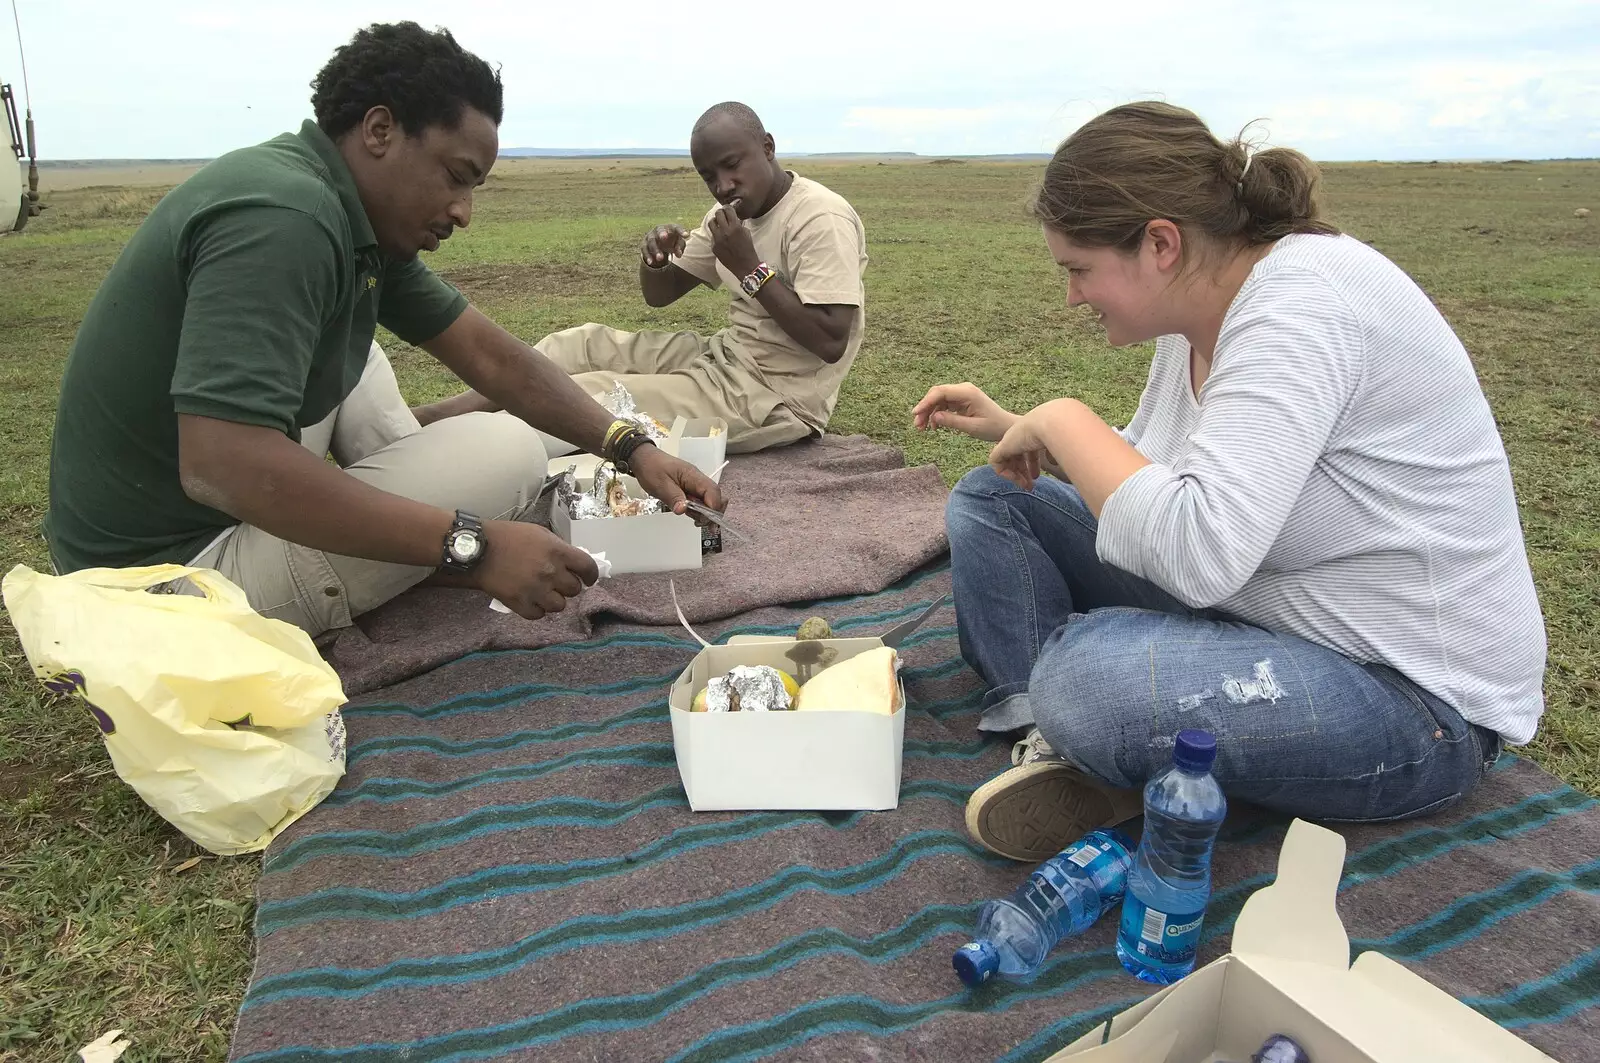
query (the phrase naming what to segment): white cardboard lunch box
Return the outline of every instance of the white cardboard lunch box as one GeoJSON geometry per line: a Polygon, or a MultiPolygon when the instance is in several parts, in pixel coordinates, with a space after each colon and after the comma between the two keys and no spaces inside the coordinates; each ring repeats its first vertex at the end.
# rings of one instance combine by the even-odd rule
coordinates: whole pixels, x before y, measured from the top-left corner
{"type": "Polygon", "coordinates": [[[1315,1063],[1549,1063],[1550,1058],[1396,962],[1376,952],[1366,952],[1349,964],[1349,939],[1334,909],[1345,854],[1344,838],[1332,831],[1295,819],[1280,850],[1277,879],[1247,899],[1233,931],[1231,952],[1121,1013],[1048,1058],[1047,1063],[1244,1063],[1275,1033],[1292,1037],[1315,1063]]]}
{"type": "Polygon", "coordinates": [[[870,711],[690,712],[689,705],[712,677],[726,674],[734,665],[767,665],[787,671],[802,683],[816,670],[886,644],[880,637],[806,641],[736,636],[724,644],[703,648],[670,688],[669,701],[674,747],[680,777],[692,810],[883,810],[897,807],[907,699],[901,684],[898,710],[891,715],[870,711]]]}
{"type": "MultiPolygon", "coordinates": [[[[670,513],[652,513],[636,516],[574,520],[561,504],[551,505],[551,529],[565,541],[595,554],[604,552],[614,575],[696,569],[702,566],[702,530],[691,517],[670,513]]],[[[620,478],[632,498],[650,497],[630,475],[620,478]]],[[[592,466],[589,474],[577,477],[578,486],[586,491],[593,483],[592,466]]]]}
{"type": "Polygon", "coordinates": [[[695,466],[709,477],[719,480],[720,471],[726,460],[728,433],[727,422],[721,418],[707,418],[689,419],[679,416],[673,423],[668,438],[662,445],[663,451],[677,456],[695,466]]]}

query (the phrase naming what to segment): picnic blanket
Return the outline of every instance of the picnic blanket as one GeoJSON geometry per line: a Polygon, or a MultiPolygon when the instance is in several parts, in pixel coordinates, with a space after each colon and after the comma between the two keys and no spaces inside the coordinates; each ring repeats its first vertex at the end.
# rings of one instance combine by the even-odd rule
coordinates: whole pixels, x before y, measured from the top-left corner
{"type": "MultiPolygon", "coordinates": [[[[1037,1061],[1152,990],[1119,969],[1111,917],[1057,947],[1036,982],[964,990],[949,966],[983,899],[1009,893],[1028,871],[976,848],[963,831],[962,806],[971,789],[1008,764],[1006,745],[975,732],[980,682],[959,658],[952,613],[945,609],[903,645],[908,707],[900,808],[876,813],[690,813],[676,775],[665,699],[668,684],[699,647],[680,630],[603,619],[581,640],[530,650],[482,652],[353,701],[348,710],[349,773],[329,801],[289,829],[265,854],[256,921],[257,963],[236,1027],[231,1058],[244,1063],[508,1060],[729,1061],[736,1060],[1037,1061]]],[[[1467,802],[1428,820],[1343,829],[1350,846],[1338,903],[1355,951],[1378,948],[1565,1063],[1600,1062],[1600,806],[1522,759],[1507,755],[1467,802]]],[[[844,634],[878,633],[949,591],[948,568],[935,562],[879,593],[750,611],[700,628],[707,637],[792,631],[804,616],[821,612],[844,634]]],[[[1219,844],[1201,962],[1223,954],[1243,899],[1271,879],[1285,820],[1246,812],[1229,817],[1219,844]]]]}
{"type": "MultiPolygon", "coordinates": [[[[947,552],[942,515],[947,493],[936,466],[905,467],[902,453],[861,436],[830,436],[731,460],[720,482],[730,503],[728,517],[753,538],[751,543],[728,542],[724,552],[707,558],[703,569],[671,573],[684,613],[693,623],[727,618],[760,606],[877,591],[947,552]]],[[[324,653],[339,672],[349,696],[392,684],[469,653],[493,649],[528,649],[587,638],[600,617],[657,625],[676,625],[665,574],[634,574],[601,581],[560,613],[535,622],[489,610],[485,595],[440,589],[418,589],[366,615],[324,641],[324,653]]]]}

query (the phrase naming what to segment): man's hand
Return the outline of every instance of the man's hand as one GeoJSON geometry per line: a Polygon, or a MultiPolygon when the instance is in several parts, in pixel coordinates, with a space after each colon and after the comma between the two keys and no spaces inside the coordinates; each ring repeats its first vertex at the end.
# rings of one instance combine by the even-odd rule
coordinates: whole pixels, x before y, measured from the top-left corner
{"type": "Polygon", "coordinates": [[[754,271],[761,261],[756,251],[751,235],[735,211],[740,200],[735,200],[733,204],[722,206],[712,214],[707,224],[708,234],[711,240],[713,253],[719,262],[738,278],[742,278],[754,271]]]}
{"type": "Polygon", "coordinates": [[[920,430],[944,427],[984,441],[998,442],[1022,417],[1004,409],[977,386],[969,383],[951,385],[938,385],[932,388],[913,410],[914,426],[920,430]]]}
{"type": "Polygon", "coordinates": [[[548,529],[534,524],[509,521],[490,521],[485,526],[486,548],[482,563],[470,578],[475,585],[524,618],[532,620],[563,610],[567,602],[599,578],[595,559],[584,551],[566,543],[548,529]]]}
{"type": "Polygon", "coordinates": [[[652,444],[644,444],[635,450],[628,461],[633,474],[643,488],[674,513],[684,514],[686,499],[693,499],[718,512],[724,511],[726,504],[721,495],[718,485],[693,465],[660,450],[652,444]]]}
{"type": "Polygon", "coordinates": [[[659,268],[666,264],[670,258],[678,257],[682,255],[687,245],[687,234],[681,226],[674,224],[663,224],[652,229],[645,237],[642,254],[646,264],[653,268],[659,268]]]}

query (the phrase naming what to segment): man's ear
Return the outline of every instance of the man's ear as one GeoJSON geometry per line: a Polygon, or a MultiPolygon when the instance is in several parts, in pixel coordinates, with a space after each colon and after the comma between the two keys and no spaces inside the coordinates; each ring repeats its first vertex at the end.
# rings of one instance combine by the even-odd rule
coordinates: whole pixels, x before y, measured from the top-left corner
{"type": "Polygon", "coordinates": [[[773,161],[775,157],[775,142],[771,134],[769,133],[763,135],[763,148],[765,158],[769,161],[773,161]]]}
{"type": "Polygon", "coordinates": [[[361,125],[362,142],[367,151],[375,158],[381,158],[390,151],[398,137],[400,131],[392,116],[392,112],[386,106],[380,105],[370,109],[363,118],[361,125]]]}
{"type": "Polygon", "coordinates": [[[1147,223],[1144,240],[1145,248],[1151,253],[1158,268],[1164,271],[1179,267],[1182,263],[1182,231],[1175,223],[1166,219],[1155,219],[1147,223]]]}

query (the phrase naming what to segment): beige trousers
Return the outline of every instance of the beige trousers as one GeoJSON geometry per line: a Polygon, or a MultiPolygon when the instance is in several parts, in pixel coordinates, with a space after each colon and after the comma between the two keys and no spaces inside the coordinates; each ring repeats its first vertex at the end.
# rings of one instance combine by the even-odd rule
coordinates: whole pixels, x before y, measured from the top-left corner
{"type": "Polygon", "coordinates": [[[729,355],[720,333],[707,337],[691,332],[627,332],[592,323],[551,334],[535,346],[592,395],[604,395],[620,379],[642,410],[669,425],[675,417],[697,418],[722,417],[729,425],[728,452],[750,452],[794,442],[812,434],[812,429],[782,403],[782,398],[729,355]]]}
{"type": "MultiPolygon", "coordinates": [[[[547,461],[540,433],[510,414],[469,413],[420,427],[401,395],[389,360],[375,342],[357,387],[327,419],[302,431],[302,445],[319,456],[330,455],[349,475],[385,491],[446,509],[467,511],[486,521],[511,517],[537,497],[545,478],[547,461]]],[[[312,635],[351,624],[351,620],[426,579],[435,570],[330,554],[288,542],[252,526],[235,526],[193,560],[193,566],[212,568],[243,589],[256,612],[296,625],[312,635]]]]}

